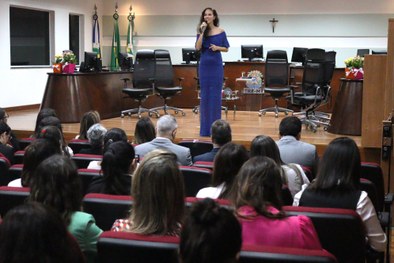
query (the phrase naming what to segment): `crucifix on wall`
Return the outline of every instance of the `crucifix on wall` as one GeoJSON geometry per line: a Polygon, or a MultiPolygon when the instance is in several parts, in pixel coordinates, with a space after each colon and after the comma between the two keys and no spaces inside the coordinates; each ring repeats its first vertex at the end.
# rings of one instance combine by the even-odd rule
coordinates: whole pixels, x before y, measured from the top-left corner
{"type": "Polygon", "coordinates": [[[274,17],[273,19],[268,21],[271,23],[272,27],[272,32],[274,33],[275,32],[275,28],[276,24],[280,21],[278,19],[277,21],[274,17]]]}

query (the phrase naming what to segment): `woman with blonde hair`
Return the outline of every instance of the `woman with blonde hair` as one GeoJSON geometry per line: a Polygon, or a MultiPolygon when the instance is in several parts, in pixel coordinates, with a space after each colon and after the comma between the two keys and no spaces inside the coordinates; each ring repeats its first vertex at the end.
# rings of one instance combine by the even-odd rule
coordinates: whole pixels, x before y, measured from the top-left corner
{"type": "Polygon", "coordinates": [[[116,220],[111,231],[127,231],[140,234],[149,235],[167,235],[178,236],[180,233],[180,229],[184,214],[184,187],[183,178],[177,163],[177,157],[175,154],[161,150],[154,150],[144,157],[142,162],[133,175],[131,194],[134,200],[129,218],[116,220]]]}

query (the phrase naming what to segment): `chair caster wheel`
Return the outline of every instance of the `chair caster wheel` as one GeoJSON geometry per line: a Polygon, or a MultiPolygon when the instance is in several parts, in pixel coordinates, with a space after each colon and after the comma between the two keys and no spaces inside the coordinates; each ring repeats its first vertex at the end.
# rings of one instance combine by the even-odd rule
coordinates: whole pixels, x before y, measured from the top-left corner
{"type": "Polygon", "coordinates": [[[287,116],[288,114],[289,113],[285,111],[285,115],[287,116]]]}
{"type": "Polygon", "coordinates": [[[260,111],[258,114],[261,118],[262,114],[260,111]]]}
{"type": "Polygon", "coordinates": [[[124,118],[124,114],[122,113],[120,117],[123,118],[124,118]]]}
{"type": "Polygon", "coordinates": [[[175,114],[178,114],[178,111],[174,111],[175,114]]]}
{"type": "MultiPolygon", "coordinates": [[[[278,118],[278,114],[275,114],[275,118],[278,118]]],[[[287,115],[287,114],[286,113],[286,115],[287,115]]]]}
{"type": "Polygon", "coordinates": [[[184,112],[182,112],[182,116],[186,116],[186,113],[184,112]]]}

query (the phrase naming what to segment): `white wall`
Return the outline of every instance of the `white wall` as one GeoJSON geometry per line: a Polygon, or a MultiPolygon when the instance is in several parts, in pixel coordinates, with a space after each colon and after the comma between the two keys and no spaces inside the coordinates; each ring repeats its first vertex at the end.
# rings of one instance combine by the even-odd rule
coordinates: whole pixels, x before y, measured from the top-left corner
{"type": "MultiPolygon", "coordinates": [[[[212,6],[218,10],[222,26],[228,34],[231,46],[230,52],[224,55],[225,62],[240,59],[239,45],[250,43],[263,43],[265,51],[275,48],[285,49],[290,53],[293,46],[318,47],[337,50],[337,66],[342,66],[342,60],[353,54],[358,47],[385,48],[387,44],[387,18],[394,14],[394,0],[381,0],[372,2],[368,0],[334,0],[328,1],[306,0],[220,0],[214,1],[172,0],[168,1],[146,0],[0,0],[0,58],[0,72],[1,76],[0,95],[0,107],[9,107],[41,103],[47,79],[46,73],[52,71],[51,67],[34,69],[24,68],[11,69],[10,62],[9,5],[15,5],[52,11],[56,14],[54,18],[55,40],[55,54],[68,48],[68,17],[70,13],[84,15],[84,50],[91,50],[92,17],[94,4],[97,4],[102,32],[103,53],[104,65],[109,59],[109,51],[111,43],[112,27],[111,17],[114,11],[115,2],[119,4],[119,13],[123,18],[128,15],[130,2],[136,14],[136,48],[166,48],[170,50],[174,63],[181,63],[180,48],[194,46],[195,28],[201,11],[207,6],[212,6]],[[266,19],[275,17],[280,20],[273,35],[270,24],[266,19]],[[257,25],[247,21],[263,21],[257,25]],[[178,23],[179,19],[185,22],[178,23]]],[[[125,44],[125,26],[121,25],[122,44],[125,44]]]]}

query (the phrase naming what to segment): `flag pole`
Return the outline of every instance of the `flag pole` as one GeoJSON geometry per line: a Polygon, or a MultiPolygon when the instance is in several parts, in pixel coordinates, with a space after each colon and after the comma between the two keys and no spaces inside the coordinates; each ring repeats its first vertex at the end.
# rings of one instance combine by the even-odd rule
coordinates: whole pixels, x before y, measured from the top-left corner
{"type": "Polygon", "coordinates": [[[114,20],[114,28],[112,41],[111,60],[111,65],[110,63],[111,70],[119,70],[119,63],[118,58],[120,50],[120,41],[119,30],[118,21],[119,17],[118,12],[118,3],[116,2],[115,8],[115,12],[113,16],[114,20]]]}

